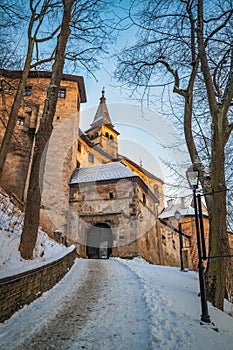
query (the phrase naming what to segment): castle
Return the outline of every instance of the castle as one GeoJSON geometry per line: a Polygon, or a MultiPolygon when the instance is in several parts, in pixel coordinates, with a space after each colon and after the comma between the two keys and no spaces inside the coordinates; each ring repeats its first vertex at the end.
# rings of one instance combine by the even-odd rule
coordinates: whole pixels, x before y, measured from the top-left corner
{"type": "MultiPolygon", "coordinates": [[[[180,252],[183,255],[186,267],[197,269],[197,261],[194,211],[191,205],[183,200],[179,203],[170,202],[167,208],[164,208],[163,181],[128,158],[118,153],[118,136],[121,131],[115,129],[108,111],[104,89],[102,93],[97,110],[89,129],[83,132],[79,129],[80,111],[80,104],[86,102],[84,79],[80,76],[63,74],[53,126],[53,132],[44,156],[41,170],[43,181],[41,188],[42,198],[40,217],[42,229],[50,235],[57,237],[67,244],[75,244],[79,256],[85,258],[131,257],[140,255],[152,263],[179,266],[180,262],[180,252]],[[178,208],[182,215],[182,231],[178,231],[178,223],[173,214],[178,208]],[[182,237],[182,248],[179,244],[182,237]]],[[[35,137],[42,113],[44,101],[51,76],[51,72],[33,71],[29,75],[10,148],[0,185],[9,193],[18,206],[24,209],[28,184],[35,137]]],[[[10,110],[21,72],[1,69],[0,73],[1,83],[1,95],[0,106],[1,110],[0,141],[3,137],[10,110]]],[[[208,217],[204,214],[206,236],[208,233],[208,217]]]]}

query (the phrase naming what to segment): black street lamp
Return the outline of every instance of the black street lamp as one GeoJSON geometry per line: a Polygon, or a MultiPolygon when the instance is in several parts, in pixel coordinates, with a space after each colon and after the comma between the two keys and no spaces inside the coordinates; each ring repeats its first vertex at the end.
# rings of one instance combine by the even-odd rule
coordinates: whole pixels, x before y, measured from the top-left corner
{"type": "Polygon", "coordinates": [[[183,258],[182,252],[183,246],[182,232],[180,220],[181,218],[181,214],[177,209],[174,214],[175,219],[178,221],[179,240],[180,250],[180,263],[181,267],[180,270],[183,271],[184,271],[183,258]]]}
{"type": "Polygon", "coordinates": [[[197,206],[197,200],[196,191],[198,187],[199,179],[199,171],[192,166],[187,170],[186,174],[190,187],[193,191],[193,197],[195,214],[196,234],[197,238],[198,258],[198,262],[199,282],[200,288],[201,304],[202,312],[201,317],[201,321],[207,323],[211,323],[210,317],[208,313],[208,307],[206,295],[205,281],[204,274],[204,267],[202,257],[202,248],[201,243],[198,213],[197,206]]]}

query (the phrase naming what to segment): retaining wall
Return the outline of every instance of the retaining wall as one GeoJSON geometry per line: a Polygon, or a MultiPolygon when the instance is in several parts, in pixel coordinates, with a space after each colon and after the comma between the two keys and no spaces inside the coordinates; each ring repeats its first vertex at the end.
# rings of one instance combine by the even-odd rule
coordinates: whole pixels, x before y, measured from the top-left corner
{"type": "Polygon", "coordinates": [[[73,264],[77,256],[76,250],[75,248],[65,256],[57,260],[50,263],[29,271],[0,279],[0,322],[3,322],[11,317],[14,312],[21,308],[26,304],[30,304],[35,299],[42,295],[42,293],[52,288],[55,284],[61,280],[63,276],[67,273],[73,264]]]}

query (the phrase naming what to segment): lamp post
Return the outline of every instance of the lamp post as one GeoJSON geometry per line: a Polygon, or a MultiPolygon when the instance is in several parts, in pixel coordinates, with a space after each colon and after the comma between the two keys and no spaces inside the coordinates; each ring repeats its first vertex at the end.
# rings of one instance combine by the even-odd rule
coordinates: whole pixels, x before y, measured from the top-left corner
{"type": "Polygon", "coordinates": [[[180,250],[180,263],[181,267],[180,270],[183,271],[184,271],[183,258],[182,252],[183,246],[182,233],[180,220],[181,218],[181,214],[177,209],[174,214],[175,219],[178,221],[179,240],[180,250]]]}
{"type": "Polygon", "coordinates": [[[192,166],[187,169],[186,175],[190,186],[190,187],[193,191],[193,197],[195,214],[196,234],[197,239],[198,257],[198,262],[199,282],[200,288],[201,304],[202,312],[201,317],[201,321],[205,322],[206,323],[211,323],[210,317],[208,313],[208,306],[207,302],[205,285],[204,272],[204,267],[202,259],[202,251],[200,235],[199,222],[197,206],[196,191],[198,187],[199,179],[199,171],[192,166]]]}

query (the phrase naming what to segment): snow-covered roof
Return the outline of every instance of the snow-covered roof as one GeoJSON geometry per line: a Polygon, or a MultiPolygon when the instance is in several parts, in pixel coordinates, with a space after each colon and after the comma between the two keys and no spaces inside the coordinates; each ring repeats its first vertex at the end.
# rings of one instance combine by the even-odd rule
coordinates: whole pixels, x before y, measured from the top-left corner
{"type": "MultiPolygon", "coordinates": [[[[192,198],[184,198],[180,200],[182,201],[177,202],[173,199],[169,201],[168,202],[168,206],[165,208],[163,210],[159,215],[158,217],[161,219],[165,219],[167,218],[174,217],[174,213],[178,210],[180,212],[181,216],[181,217],[186,216],[194,216],[195,214],[192,198]]],[[[207,213],[203,211],[203,215],[207,213]]]]}
{"type": "Polygon", "coordinates": [[[160,219],[164,219],[172,217],[174,217],[174,214],[177,209],[180,212],[181,216],[191,216],[195,215],[194,208],[190,207],[190,206],[186,208],[182,208],[180,203],[177,203],[171,207],[165,208],[161,213],[159,216],[160,219]]]}
{"type": "Polygon", "coordinates": [[[115,180],[127,178],[138,177],[135,173],[130,170],[120,162],[110,162],[112,163],[108,163],[90,167],[84,168],[80,168],[76,169],[71,178],[70,184],[78,184],[91,182],[111,180],[115,180]]]}

